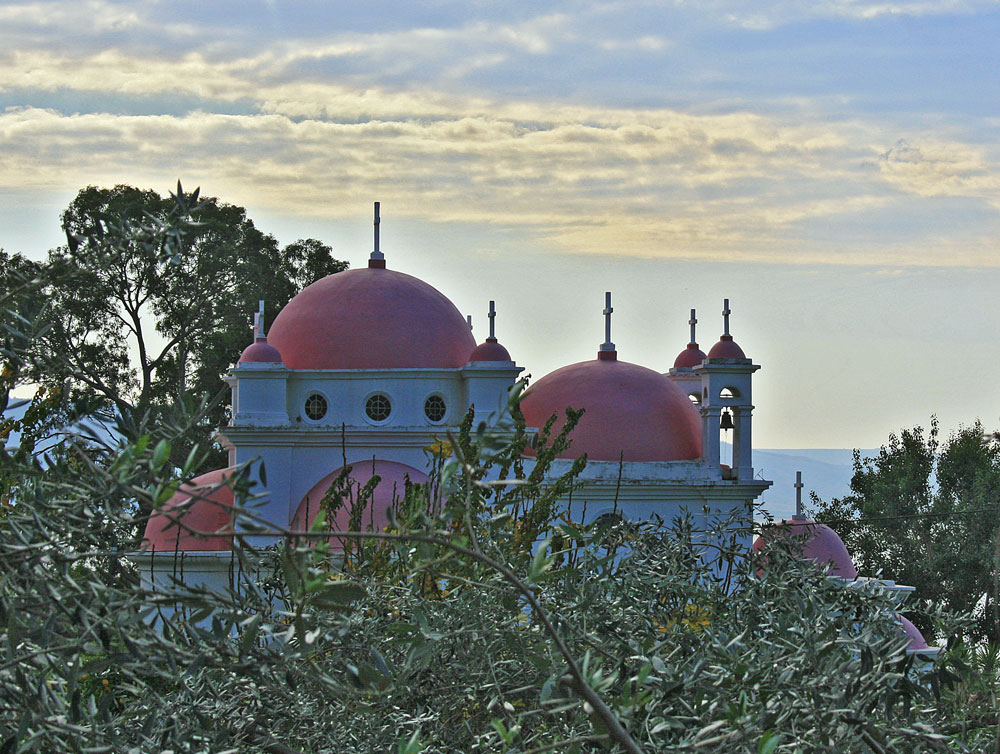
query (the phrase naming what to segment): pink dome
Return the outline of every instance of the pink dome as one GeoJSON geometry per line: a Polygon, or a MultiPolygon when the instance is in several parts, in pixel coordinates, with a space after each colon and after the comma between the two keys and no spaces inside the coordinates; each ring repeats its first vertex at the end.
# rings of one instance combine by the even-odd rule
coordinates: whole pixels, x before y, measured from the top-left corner
{"type": "Polygon", "coordinates": [[[586,453],[591,460],[618,461],[622,454],[625,461],[659,461],[692,460],[701,457],[701,420],[693,404],[669,378],[644,367],[608,357],[562,367],[537,381],[525,394],[521,406],[528,427],[541,427],[553,413],[558,417],[552,431],[557,432],[564,424],[566,407],[587,410],[570,437],[573,446],[560,456],[574,458],[586,453]]]}
{"type": "Polygon", "coordinates": [[[378,267],[348,270],[325,277],[304,289],[288,303],[273,322],[267,340],[280,351],[289,369],[456,368],[464,365],[476,345],[466,320],[452,303],[436,289],[412,276],[378,267]]]}
{"type": "Polygon", "coordinates": [[[781,536],[799,538],[806,537],[801,552],[803,558],[812,560],[821,565],[827,565],[827,574],[848,579],[857,579],[857,571],[844,543],[834,530],[824,524],[802,518],[783,521],[757,538],[753,546],[754,553],[766,550],[768,539],[772,536],[781,536]]]}
{"type": "Polygon", "coordinates": [[[468,361],[471,362],[508,362],[512,361],[509,352],[494,338],[488,338],[485,342],[477,346],[470,355],[468,361]]]}
{"type": "MultiPolygon", "coordinates": [[[[369,509],[362,515],[362,528],[380,531],[388,527],[388,510],[394,502],[401,500],[405,492],[406,479],[418,485],[428,481],[427,474],[407,465],[390,461],[368,459],[349,464],[350,495],[356,500],[360,490],[376,474],[380,479],[373,492],[369,509]]],[[[342,471],[342,467],[325,476],[305,495],[292,518],[291,529],[301,531],[308,530],[316,518],[323,497],[342,471]]],[[[350,503],[349,498],[328,524],[332,529],[345,530],[349,529],[350,503]]]]}
{"type": "Polygon", "coordinates": [[[282,363],[282,358],[280,352],[267,342],[267,338],[258,338],[255,342],[247,347],[240,356],[239,363],[282,363]]]}
{"type": "Polygon", "coordinates": [[[931,649],[919,630],[909,619],[900,614],[899,617],[902,632],[906,635],[909,640],[908,650],[917,652],[931,649]]]}
{"type": "Polygon", "coordinates": [[[234,503],[233,490],[224,483],[234,469],[228,468],[208,472],[193,479],[181,487],[147,522],[143,544],[149,549],[159,553],[179,551],[229,551],[232,539],[232,507],[234,503]],[[163,515],[172,511],[176,512],[173,518],[183,523],[183,527],[173,522],[172,516],[163,515]],[[185,527],[205,533],[204,537],[189,531],[185,527]],[[183,506],[188,509],[181,511],[176,511],[183,506]]]}
{"type": "Polygon", "coordinates": [[[711,349],[708,354],[708,359],[746,359],[744,352],[735,342],[731,336],[727,335],[723,335],[720,339],[711,349]]]}
{"type": "Polygon", "coordinates": [[[700,350],[697,343],[689,343],[684,351],[681,352],[676,358],[673,366],[676,368],[687,368],[699,366],[706,357],[705,353],[700,350]]]}

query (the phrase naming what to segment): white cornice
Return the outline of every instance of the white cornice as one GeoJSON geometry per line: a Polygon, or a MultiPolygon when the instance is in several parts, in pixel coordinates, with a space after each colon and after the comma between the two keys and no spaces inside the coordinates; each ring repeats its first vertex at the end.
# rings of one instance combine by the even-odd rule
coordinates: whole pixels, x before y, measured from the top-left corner
{"type": "MultiPolygon", "coordinates": [[[[263,445],[287,447],[294,446],[339,446],[343,443],[347,447],[369,446],[378,447],[424,447],[447,436],[447,432],[458,433],[458,426],[415,426],[380,428],[352,426],[340,427],[317,427],[302,425],[279,427],[231,426],[223,428],[219,433],[236,447],[243,445],[263,445]]],[[[511,433],[501,433],[504,438],[511,433]]]]}

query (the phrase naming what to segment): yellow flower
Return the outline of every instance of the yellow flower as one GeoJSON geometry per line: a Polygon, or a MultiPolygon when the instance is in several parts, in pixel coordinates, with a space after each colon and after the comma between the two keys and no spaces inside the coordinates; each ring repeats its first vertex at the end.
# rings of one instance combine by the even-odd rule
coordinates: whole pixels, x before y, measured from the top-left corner
{"type": "Polygon", "coordinates": [[[686,604],[680,615],[675,615],[670,618],[667,625],[671,627],[679,625],[688,630],[695,631],[699,631],[709,627],[711,620],[711,615],[709,610],[702,606],[695,604],[686,604]]]}
{"type": "Polygon", "coordinates": [[[450,442],[437,439],[433,443],[425,447],[425,449],[437,458],[449,458],[453,453],[453,449],[450,442]]]}

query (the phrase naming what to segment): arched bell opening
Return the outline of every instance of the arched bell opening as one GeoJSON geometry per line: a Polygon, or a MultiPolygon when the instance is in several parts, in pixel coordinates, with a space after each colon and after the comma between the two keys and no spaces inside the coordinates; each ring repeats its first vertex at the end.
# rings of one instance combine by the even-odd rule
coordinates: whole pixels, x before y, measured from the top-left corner
{"type": "Polygon", "coordinates": [[[720,449],[720,465],[733,470],[735,454],[734,456],[736,422],[733,408],[726,407],[721,410],[719,425],[718,429],[719,433],[720,449]]]}

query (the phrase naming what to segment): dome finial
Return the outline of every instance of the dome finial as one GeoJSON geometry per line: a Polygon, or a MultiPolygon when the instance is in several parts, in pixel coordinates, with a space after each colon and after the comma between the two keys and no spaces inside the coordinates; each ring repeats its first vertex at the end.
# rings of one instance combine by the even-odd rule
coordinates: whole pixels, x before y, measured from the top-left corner
{"type": "Polygon", "coordinates": [[[471,314],[466,315],[466,320],[470,331],[473,330],[473,318],[471,314]]]}
{"type": "Polygon", "coordinates": [[[384,255],[380,250],[380,240],[379,236],[380,226],[380,201],[374,202],[374,250],[371,252],[368,266],[371,268],[386,268],[384,255]]]}
{"type": "Polygon", "coordinates": [[[253,316],[253,323],[254,342],[243,350],[237,364],[265,363],[272,364],[281,364],[283,360],[278,349],[269,344],[265,332],[264,317],[265,301],[259,299],[259,307],[253,316]]]}
{"type": "Polygon", "coordinates": [[[604,360],[616,360],[617,357],[615,344],[611,340],[611,316],[614,310],[611,304],[611,291],[605,293],[605,307],[603,311],[605,318],[605,342],[600,345],[598,358],[604,360]]]}
{"type": "Polygon", "coordinates": [[[496,341],[495,332],[495,323],[496,313],[494,300],[489,300],[489,311],[488,315],[489,321],[489,341],[496,341]]]}
{"type": "Polygon", "coordinates": [[[266,340],[264,329],[264,308],[265,304],[264,300],[259,300],[259,307],[258,311],[254,313],[254,324],[253,328],[255,341],[266,340]]]}
{"type": "Polygon", "coordinates": [[[793,520],[804,520],[805,516],[803,511],[802,490],[804,486],[802,482],[802,471],[796,471],[796,481],[794,485],[796,492],[796,512],[793,520]]]}
{"type": "Polygon", "coordinates": [[[731,312],[729,305],[729,300],[727,297],[724,301],[723,317],[724,319],[724,331],[719,340],[708,352],[708,359],[733,359],[746,360],[745,352],[735,343],[730,332],[730,322],[729,320],[731,312]]]}
{"type": "Polygon", "coordinates": [[[706,357],[705,353],[700,350],[696,341],[696,325],[698,321],[696,317],[696,309],[691,309],[688,323],[690,326],[690,341],[682,352],[677,357],[674,362],[674,368],[679,368],[690,369],[701,364],[706,357]]]}

